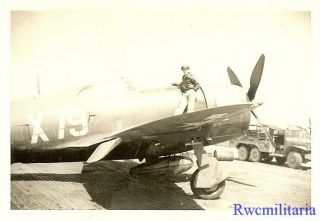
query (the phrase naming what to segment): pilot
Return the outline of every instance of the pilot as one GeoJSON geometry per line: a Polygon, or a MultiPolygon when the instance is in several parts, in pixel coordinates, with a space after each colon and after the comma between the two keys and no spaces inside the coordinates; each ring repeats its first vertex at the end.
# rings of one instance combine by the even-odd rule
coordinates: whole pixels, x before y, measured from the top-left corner
{"type": "Polygon", "coordinates": [[[200,87],[200,85],[197,81],[195,77],[190,73],[190,69],[188,65],[184,65],[181,67],[182,73],[183,71],[182,82],[180,83],[175,83],[171,84],[174,86],[178,86],[181,92],[182,92],[182,96],[180,100],[178,108],[175,111],[174,115],[178,115],[184,113],[184,112],[187,107],[187,113],[193,112],[194,110],[194,106],[196,101],[197,95],[197,91],[200,87]]]}

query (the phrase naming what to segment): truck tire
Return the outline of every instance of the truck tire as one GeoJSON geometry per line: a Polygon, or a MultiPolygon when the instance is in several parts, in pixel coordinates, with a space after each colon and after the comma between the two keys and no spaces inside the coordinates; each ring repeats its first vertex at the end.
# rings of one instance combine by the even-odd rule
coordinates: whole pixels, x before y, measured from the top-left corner
{"type": "Polygon", "coordinates": [[[260,162],[261,160],[262,155],[258,148],[257,147],[253,147],[250,151],[250,153],[249,160],[253,162],[260,162]]]}
{"type": "Polygon", "coordinates": [[[276,157],[275,156],[277,165],[281,165],[285,164],[286,160],[286,158],[282,157],[276,157]]]}
{"type": "Polygon", "coordinates": [[[292,151],[293,152],[290,152],[287,156],[287,160],[288,166],[289,168],[300,169],[302,164],[302,157],[300,153],[292,151]]]}
{"type": "Polygon", "coordinates": [[[247,147],[243,145],[239,147],[238,152],[238,158],[243,161],[247,161],[249,157],[249,151],[247,147]]]}

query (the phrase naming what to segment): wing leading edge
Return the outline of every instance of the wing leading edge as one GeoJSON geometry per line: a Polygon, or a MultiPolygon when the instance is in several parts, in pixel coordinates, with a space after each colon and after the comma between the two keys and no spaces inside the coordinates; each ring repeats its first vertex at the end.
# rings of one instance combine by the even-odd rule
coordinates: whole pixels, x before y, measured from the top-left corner
{"type": "Polygon", "coordinates": [[[179,115],[170,117],[155,121],[136,127],[130,129],[117,134],[112,137],[126,137],[149,136],[158,135],[178,132],[190,130],[194,129],[227,119],[232,116],[238,115],[248,111],[249,112],[261,104],[245,103],[243,104],[231,105],[208,109],[200,111],[179,115]]]}
{"type": "Polygon", "coordinates": [[[214,123],[223,121],[232,116],[238,115],[248,111],[251,111],[261,104],[246,103],[244,104],[232,105],[228,106],[213,108],[208,109],[191,113],[174,116],[155,121],[136,127],[124,131],[116,134],[104,141],[98,146],[92,154],[87,161],[87,163],[95,162],[100,160],[106,156],[114,149],[124,140],[130,140],[135,137],[150,136],[155,135],[159,135],[178,132],[191,130],[214,123]]]}

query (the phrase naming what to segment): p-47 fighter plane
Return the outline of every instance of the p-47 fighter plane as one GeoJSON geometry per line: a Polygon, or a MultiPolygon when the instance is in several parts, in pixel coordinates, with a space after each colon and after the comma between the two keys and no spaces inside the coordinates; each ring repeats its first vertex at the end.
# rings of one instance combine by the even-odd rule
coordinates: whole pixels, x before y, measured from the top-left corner
{"type": "Polygon", "coordinates": [[[191,189],[197,197],[207,199],[214,199],[220,196],[224,189],[227,176],[219,166],[219,153],[211,154],[206,153],[204,146],[227,141],[243,135],[248,129],[252,110],[259,105],[252,103],[261,79],[265,57],[261,55],[252,73],[248,92],[244,91],[240,82],[232,70],[228,67],[228,72],[231,84],[222,91],[218,92],[217,88],[202,86],[207,96],[199,95],[195,107],[195,112],[172,116],[179,100],[178,90],[174,87],[152,90],[137,90],[129,84],[124,83],[120,85],[112,83],[102,90],[98,85],[91,85],[83,87],[71,95],[64,94],[40,95],[34,98],[12,102],[11,107],[11,162],[33,163],[38,162],[60,162],[83,161],[91,163],[101,160],[113,160],[134,159],[145,160],[145,162],[131,169],[130,174],[135,176],[142,175],[170,173],[175,175],[186,171],[191,168],[193,164],[191,159],[183,156],[175,156],[175,154],[193,150],[197,160],[198,168],[191,177],[191,189]]]}

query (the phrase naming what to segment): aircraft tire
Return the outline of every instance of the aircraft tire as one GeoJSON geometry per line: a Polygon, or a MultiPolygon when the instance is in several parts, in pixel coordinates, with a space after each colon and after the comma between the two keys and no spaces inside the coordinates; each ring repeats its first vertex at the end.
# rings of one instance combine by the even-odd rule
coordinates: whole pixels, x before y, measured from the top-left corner
{"type": "Polygon", "coordinates": [[[190,183],[191,189],[195,196],[202,199],[211,200],[219,198],[219,197],[223,192],[225,188],[226,183],[225,180],[224,180],[218,184],[216,188],[212,189],[213,188],[196,188],[195,185],[195,178],[197,174],[198,174],[200,170],[198,169],[192,174],[190,183]]]}
{"type": "Polygon", "coordinates": [[[287,163],[289,168],[300,169],[302,164],[302,157],[300,153],[296,152],[292,151],[294,152],[290,152],[287,156],[287,163]]]}
{"type": "Polygon", "coordinates": [[[243,145],[239,147],[238,152],[238,158],[243,161],[247,161],[249,157],[249,151],[247,147],[243,145]]]}
{"type": "Polygon", "coordinates": [[[261,161],[262,155],[261,153],[257,147],[253,147],[250,151],[250,153],[249,160],[253,162],[259,162],[261,161]]]}

